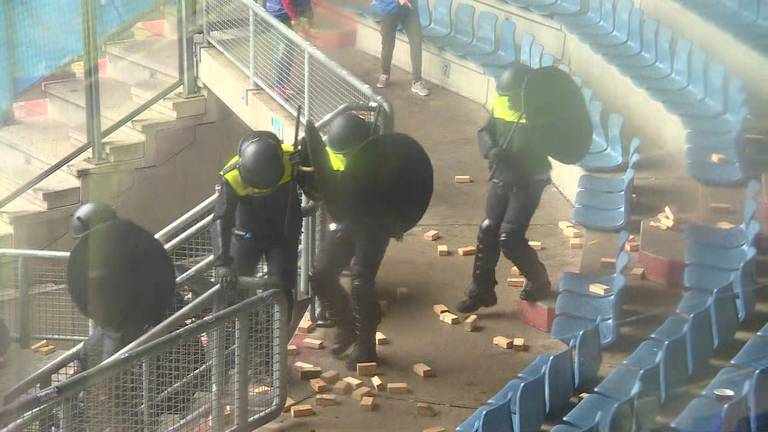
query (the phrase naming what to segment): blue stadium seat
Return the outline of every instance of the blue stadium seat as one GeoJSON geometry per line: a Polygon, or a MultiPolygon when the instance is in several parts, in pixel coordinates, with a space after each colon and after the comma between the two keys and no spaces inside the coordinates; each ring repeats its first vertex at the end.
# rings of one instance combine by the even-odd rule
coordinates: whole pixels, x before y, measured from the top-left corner
{"type": "Polygon", "coordinates": [[[544,53],[541,58],[541,67],[553,66],[555,63],[555,57],[552,55],[548,53],[544,53]]]}
{"type": "Polygon", "coordinates": [[[693,290],[688,292],[683,298],[678,306],[677,312],[689,315],[696,311],[708,306],[711,313],[712,331],[713,340],[715,350],[733,340],[738,324],[738,315],[736,303],[736,296],[733,291],[731,285],[729,285],[719,288],[712,293],[700,290],[693,290]]]}
{"type": "MultiPolygon", "coordinates": [[[[586,174],[580,176],[578,186],[579,189],[585,189],[608,193],[617,193],[624,190],[626,182],[634,180],[629,177],[634,175],[636,164],[639,159],[639,154],[635,151],[630,150],[630,154],[628,162],[628,168],[622,176],[616,177],[609,177],[586,174]]],[[[634,138],[632,142],[631,149],[636,148],[639,143],[639,138],[634,138]]]]}
{"type": "MultiPolygon", "coordinates": [[[[702,161],[697,155],[691,155],[689,147],[687,150],[686,173],[690,177],[705,185],[722,187],[737,186],[742,185],[747,178],[746,166],[739,162],[723,162],[716,164],[706,160],[702,161]]],[[[709,151],[710,154],[717,153],[709,151]]]]}
{"type": "Polygon", "coordinates": [[[560,352],[552,355],[548,362],[546,372],[546,410],[548,414],[553,415],[563,414],[569,405],[569,399],[574,393],[574,368],[571,348],[565,348],[560,352]]]}
{"type": "Polygon", "coordinates": [[[444,37],[450,34],[451,30],[451,10],[452,0],[435,0],[434,3],[431,16],[431,22],[429,26],[423,29],[422,36],[427,39],[444,37]]]}
{"type": "Polygon", "coordinates": [[[698,88],[697,98],[689,103],[668,103],[669,110],[677,115],[693,117],[697,116],[704,117],[710,117],[720,115],[724,113],[726,109],[726,84],[725,86],[726,74],[725,67],[720,64],[710,62],[707,68],[706,81],[703,94],[698,88]]]}
{"type": "Polygon", "coordinates": [[[748,109],[746,105],[746,94],[743,89],[743,85],[740,80],[731,77],[725,97],[725,101],[723,107],[723,111],[715,113],[716,108],[721,101],[716,101],[708,104],[710,111],[702,107],[698,107],[695,112],[681,114],[684,125],[688,128],[694,130],[701,130],[716,133],[726,133],[735,132],[741,129],[748,113],[748,109]]]}
{"type": "MultiPolygon", "coordinates": [[[[481,418],[486,411],[492,407],[489,406],[484,406],[479,408],[471,415],[466,419],[456,428],[456,432],[476,432],[481,418]]],[[[507,417],[509,417],[507,410],[507,417]]]]}
{"type": "Polygon", "coordinates": [[[520,378],[512,380],[500,391],[488,401],[490,405],[495,406],[503,404],[507,406],[507,414],[511,415],[514,428],[509,431],[539,431],[546,415],[545,376],[547,359],[543,359],[543,364],[535,362],[532,365],[536,371],[528,369],[526,377],[522,372],[520,378]]]}
{"type": "Polygon", "coordinates": [[[663,103],[673,105],[681,105],[697,103],[700,95],[705,93],[706,81],[707,58],[705,52],[701,49],[697,47],[693,47],[690,57],[690,62],[684,66],[687,70],[684,75],[678,61],[675,61],[673,76],[679,76],[680,80],[651,83],[646,87],[651,91],[652,96],[663,103]],[[681,78],[685,77],[685,81],[681,78]]]}
{"type": "Polygon", "coordinates": [[[606,29],[609,25],[612,31],[614,21],[613,10],[613,0],[590,0],[590,6],[586,15],[582,16],[582,20],[571,19],[571,20],[562,21],[570,32],[578,35],[607,33],[606,29]],[[593,20],[593,2],[599,3],[599,17],[595,23],[593,20]]]}
{"type": "Polygon", "coordinates": [[[738,366],[747,368],[760,369],[768,368],[768,337],[762,336],[752,336],[736,355],[732,358],[731,363],[738,366]]]}
{"type": "MultiPolygon", "coordinates": [[[[714,390],[720,388],[726,388],[736,392],[736,398],[742,398],[746,400],[745,412],[738,413],[735,417],[740,420],[738,425],[730,424],[733,428],[725,430],[749,430],[756,432],[767,430],[768,422],[768,391],[766,377],[768,369],[759,369],[726,367],[720,370],[717,375],[701,394],[714,399],[714,390]],[[746,417],[748,411],[748,420],[746,417]]],[[[737,409],[743,408],[737,405],[737,409]]]]}
{"type": "Polygon", "coordinates": [[[674,52],[672,74],[662,79],[643,81],[643,87],[650,91],[654,95],[661,93],[662,95],[671,92],[680,91],[688,87],[690,83],[690,68],[693,44],[689,39],[677,40],[674,52]]]}
{"type": "Polygon", "coordinates": [[[748,225],[746,232],[746,239],[745,243],[734,248],[725,248],[705,243],[701,243],[691,240],[687,242],[685,257],[686,264],[694,264],[706,266],[724,270],[737,271],[747,259],[750,245],[754,243],[757,235],[760,230],[760,226],[758,222],[753,220],[748,225]]]}
{"type": "Polygon", "coordinates": [[[509,410],[509,398],[505,402],[489,408],[483,411],[478,422],[478,426],[475,430],[478,432],[513,432],[512,419],[509,410]]]}
{"type": "Polygon", "coordinates": [[[636,415],[635,419],[637,430],[652,430],[655,423],[655,417],[660,405],[660,365],[662,354],[662,348],[659,344],[652,341],[643,341],[623,362],[626,367],[636,370],[638,375],[637,379],[639,387],[639,392],[635,400],[635,409],[636,415]]]}
{"type": "Polygon", "coordinates": [[[556,311],[557,317],[566,316],[575,317],[590,321],[599,321],[601,345],[607,346],[614,342],[618,334],[618,324],[623,297],[624,275],[617,275],[614,280],[615,285],[619,285],[619,289],[606,296],[585,295],[568,292],[561,292],[556,301],[556,311]]]}
{"type": "Polygon", "coordinates": [[[559,22],[565,25],[569,25],[573,27],[588,26],[597,24],[600,21],[602,13],[602,4],[601,0],[586,0],[587,4],[587,9],[584,14],[580,14],[561,16],[555,17],[559,22]]]}
{"type": "Polygon", "coordinates": [[[530,66],[535,69],[538,69],[542,67],[542,59],[544,48],[541,44],[534,42],[531,48],[530,55],[530,59],[531,63],[530,66]]]}
{"type": "Polygon", "coordinates": [[[431,24],[431,14],[429,8],[429,0],[417,0],[419,17],[422,30],[426,28],[431,24]]]}
{"type": "Polygon", "coordinates": [[[515,62],[517,57],[516,53],[515,36],[516,26],[514,22],[506,18],[500,25],[499,42],[499,50],[489,54],[468,54],[468,59],[477,64],[486,67],[502,67],[507,66],[515,62]]]}
{"type": "Polygon", "coordinates": [[[425,38],[431,43],[439,48],[452,47],[465,47],[469,45],[474,37],[475,7],[466,3],[460,3],[453,12],[453,23],[451,32],[448,36],[442,37],[431,37],[425,38]]]}
{"type": "Polygon", "coordinates": [[[524,65],[531,66],[531,52],[534,42],[534,35],[531,33],[523,33],[521,40],[520,54],[519,59],[520,63],[524,65]]]}
{"type": "Polygon", "coordinates": [[[671,424],[672,430],[679,432],[720,432],[725,431],[746,432],[747,429],[735,428],[737,429],[730,428],[734,425],[734,417],[740,415],[743,410],[744,402],[742,398],[729,403],[723,403],[711,398],[701,396],[696,398],[687,405],[685,409],[671,424]]]}
{"type": "Polygon", "coordinates": [[[737,296],[738,320],[742,322],[750,317],[755,307],[755,280],[754,259],[756,255],[756,248],[750,246],[746,253],[745,260],[737,270],[725,270],[699,265],[688,265],[685,270],[684,277],[684,284],[688,287],[711,292],[722,286],[729,285],[733,286],[733,291],[737,296]]]}
{"type": "Polygon", "coordinates": [[[608,58],[619,57],[625,57],[639,55],[642,49],[643,10],[639,8],[634,8],[631,12],[629,16],[627,31],[626,42],[616,45],[600,45],[592,46],[592,49],[608,58]]]}
{"type": "Polygon", "coordinates": [[[690,224],[686,225],[684,232],[687,240],[698,243],[706,244],[718,247],[733,248],[742,246],[749,241],[749,223],[752,221],[757,210],[757,204],[754,198],[754,191],[759,190],[759,184],[755,181],[751,181],[747,186],[747,190],[745,196],[745,200],[742,223],[735,227],[724,229],[706,225],[690,224]]]}
{"type": "Polygon", "coordinates": [[[629,34],[630,16],[635,10],[637,14],[642,15],[642,10],[633,8],[633,0],[618,0],[615,8],[612,29],[608,33],[592,35],[586,34],[579,36],[582,40],[590,44],[605,45],[620,45],[628,42],[629,34]]]}
{"type": "Polygon", "coordinates": [[[441,36],[424,36],[427,41],[438,47],[453,46],[467,46],[472,42],[473,36],[473,30],[475,7],[469,4],[464,3],[460,3],[456,8],[454,12],[453,22],[451,26],[452,30],[449,35],[441,36]]]}
{"type": "MultiPolygon", "coordinates": [[[[635,430],[646,430],[650,429],[639,427],[639,425],[648,425],[648,419],[654,419],[659,408],[658,395],[648,396],[641,393],[643,385],[643,379],[647,379],[646,375],[646,371],[625,365],[614,368],[604,380],[595,388],[595,392],[602,395],[617,401],[627,401],[633,407],[632,420],[635,430]]],[[[656,375],[655,379],[658,381],[658,369],[656,369],[656,375]]]]}
{"type": "Polygon", "coordinates": [[[589,292],[589,285],[593,283],[600,283],[609,286],[613,286],[616,276],[623,274],[630,261],[630,256],[624,249],[627,240],[629,235],[628,231],[622,231],[618,237],[618,250],[616,256],[616,263],[614,273],[606,276],[587,273],[565,272],[562,274],[558,288],[560,292],[571,292],[586,295],[594,295],[589,292]]]}
{"type": "Polygon", "coordinates": [[[446,51],[450,52],[456,55],[467,56],[480,56],[492,54],[496,49],[496,28],[498,16],[495,13],[487,11],[482,11],[478,14],[477,25],[477,31],[474,39],[471,44],[463,46],[457,46],[451,45],[445,46],[446,51]]]}
{"type": "Polygon", "coordinates": [[[623,229],[629,220],[629,209],[626,207],[618,209],[609,210],[605,210],[592,207],[578,206],[574,208],[571,219],[573,223],[581,225],[587,228],[602,231],[614,231],[623,229]]]}
{"type": "Polygon", "coordinates": [[[592,100],[593,90],[587,87],[582,87],[581,90],[583,96],[586,104],[589,106],[592,100]]]}
{"type": "Polygon", "coordinates": [[[597,153],[604,152],[608,147],[607,138],[603,129],[601,116],[602,110],[602,103],[596,100],[592,100],[589,104],[589,112],[593,130],[592,140],[588,153],[597,153]]]}
{"type": "Polygon", "coordinates": [[[576,14],[581,10],[582,2],[588,0],[557,0],[554,4],[548,5],[530,5],[529,8],[538,14],[547,15],[571,15],[576,14]]]}
{"type": "Polygon", "coordinates": [[[677,312],[685,315],[688,319],[688,338],[687,342],[688,358],[688,367],[690,375],[695,375],[706,369],[713,354],[715,344],[714,339],[712,320],[712,301],[711,297],[702,302],[701,299],[691,298],[696,296],[697,291],[690,291],[685,294],[682,301],[678,305],[677,312]]]}
{"type": "MultiPolygon", "coordinates": [[[[624,190],[627,189],[625,185],[620,192],[612,193],[601,192],[596,190],[584,189],[578,191],[575,198],[575,206],[586,206],[603,210],[608,210],[621,209],[626,205],[627,198],[624,194],[624,190]]],[[[629,176],[627,176],[627,180],[634,178],[634,172],[631,172],[629,176]]]]}
{"type": "Polygon", "coordinates": [[[596,379],[602,358],[598,323],[578,318],[565,316],[555,317],[551,333],[552,337],[556,338],[569,345],[573,351],[573,381],[574,389],[588,388],[596,379]]]}
{"type": "Polygon", "coordinates": [[[659,26],[658,22],[654,20],[646,20],[644,24],[642,50],[639,54],[627,57],[620,57],[611,59],[615,65],[626,74],[632,74],[645,69],[649,69],[654,67],[666,57],[662,53],[669,53],[672,40],[672,30],[668,27],[663,25],[659,26]]]}
{"type": "Polygon", "coordinates": [[[663,34],[660,32],[657,42],[656,53],[656,61],[651,65],[646,67],[625,69],[627,68],[622,68],[627,75],[631,77],[634,82],[640,86],[645,82],[656,79],[662,79],[672,74],[672,49],[671,36],[668,40],[662,39],[663,34]]]}
{"type": "Polygon", "coordinates": [[[573,409],[563,417],[563,420],[573,425],[583,428],[588,428],[597,423],[599,431],[624,432],[631,432],[633,429],[632,412],[629,401],[620,402],[598,394],[589,394],[573,409]]]}
{"type": "Polygon", "coordinates": [[[620,114],[612,113],[608,119],[608,124],[607,147],[605,151],[598,153],[588,153],[586,157],[579,162],[580,166],[587,170],[594,171],[608,171],[613,170],[621,166],[623,161],[623,144],[621,134],[624,119],[620,114]]]}
{"type": "Polygon", "coordinates": [[[689,370],[688,365],[688,357],[687,342],[689,338],[688,327],[688,320],[680,316],[671,316],[666,319],[664,323],[651,334],[651,338],[664,346],[660,367],[661,389],[661,402],[664,403],[673,397],[686,382],[688,377],[689,370]]]}

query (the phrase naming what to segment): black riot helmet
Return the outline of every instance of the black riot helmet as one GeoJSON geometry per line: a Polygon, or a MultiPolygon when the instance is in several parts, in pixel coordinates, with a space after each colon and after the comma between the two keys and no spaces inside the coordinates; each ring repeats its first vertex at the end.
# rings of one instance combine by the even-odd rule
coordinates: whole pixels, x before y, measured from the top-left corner
{"type": "Polygon", "coordinates": [[[507,68],[502,74],[497,81],[496,89],[498,94],[509,98],[510,106],[517,111],[522,111],[522,98],[523,88],[528,77],[532,70],[530,67],[519,63],[515,63],[507,68]]]}
{"type": "Polygon", "coordinates": [[[75,212],[70,223],[73,238],[78,239],[90,230],[99,225],[115,220],[117,216],[116,212],[113,207],[107,204],[98,202],[89,202],[80,206],[75,212]]]}
{"type": "Polygon", "coordinates": [[[275,188],[283,177],[285,172],[283,161],[283,154],[280,141],[276,135],[267,131],[257,131],[248,135],[241,140],[239,148],[239,155],[240,159],[238,168],[242,180],[248,185],[256,189],[267,190],[275,188]]]}
{"type": "Polygon", "coordinates": [[[352,113],[344,113],[330,124],[326,141],[333,152],[342,154],[347,153],[356,148],[370,137],[371,127],[362,117],[352,113]]]}

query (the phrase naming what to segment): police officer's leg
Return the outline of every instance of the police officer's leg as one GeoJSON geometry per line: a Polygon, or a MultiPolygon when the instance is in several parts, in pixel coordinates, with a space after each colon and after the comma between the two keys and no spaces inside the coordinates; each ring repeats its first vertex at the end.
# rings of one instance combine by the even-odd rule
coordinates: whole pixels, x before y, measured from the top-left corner
{"type": "Polygon", "coordinates": [[[280,287],[286,297],[289,323],[292,317],[295,297],[296,285],[298,274],[298,242],[295,240],[288,240],[267,250],[265,254],[269,278],[279,281],[280,287]]]}
{"type": "Polygon", "coordinates": [[[457,305],[457,310],[462,313],[474,312],[481,307],[494,306],[497,301],[494,289],[496,284],[495,269],[500,254],[499,243],[499,234],[501,225],[507,206],[509,198],[504,186],[499,182],[495,180],[491,182],[487,198],[486,215],[479,228],[477,242],[477,252],[475,257],[471,282],[465,290],[466,298],[457,305]]]}
{"type": "MultiPolygon", "coordinates": [[[[266,245],[254,239],[246,239],[235,235],[232,239],[231,247],[235,270],[238,276],[244,276],[251,277],[256,275],[257,267],[266,248],[266,245]]],[[[243,296],[233,293],[228,293],[228,303],[232,303],[232,299],[242,300],[243,296]]]]}
{"type": "Polygon", "coordinates": [[[347,362],[347,366],[350,370],[354,370],[357,363],[377,361],[375,335],[381,319],[381,313],[375,286],[375,279],[389,243],[389,238],[379,233],[356,233],[355,238],[355,256],[352,266],[352,277],[351,284],[352,302],[358,336],[355,350],[347,362]]]}
{"type": "Polygon", "coordinates": [[[500,239],[501,248],[505,256],[515,264],[527,281],[520,295],[520,299],[534,301],[544,298],[549,292],[551,286],[545,266],[539,259],[537,253],[528,243],[526,235],[531,219],[539,204],[543,190],[549,182],[541,180],[524,186],[520,186],[510,189],[508,208],[502,224],[500,239]]]}
{"type": "Polygon", "coordinates": [[[355,340],[355,334],[354,321],[349,296],[339,282],[339,276],[355,254],[353,239],[346,230],[336,229],[327,234],[321,246],[314,269],[310,275],[311,287],[321,302],[325,302],[329,306],[330,312],[337,324],[337,329],[331,350],[334,355],[338,355],[348,350],[355,340]]]}

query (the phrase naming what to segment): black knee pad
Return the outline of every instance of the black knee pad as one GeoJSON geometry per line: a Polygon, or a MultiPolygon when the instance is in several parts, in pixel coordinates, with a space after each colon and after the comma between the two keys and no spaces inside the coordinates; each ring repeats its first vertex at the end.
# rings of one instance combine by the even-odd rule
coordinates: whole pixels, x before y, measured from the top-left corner
{"type": "Polygon", "coordinates": [[[499,238],[501,250],[508,259],[513,260],[526,252],[529,247],[526,239],[524,235],[513,231],[503,233],[499,238]]]}
{"type": "Polygon", "coordinates": [[[479,244],[487,244],[487,242],[495,242],[498,236],[500,225],[492,220],[486,218],[481,222],[478,233],[478,240],[477,238],[479,244]]]}

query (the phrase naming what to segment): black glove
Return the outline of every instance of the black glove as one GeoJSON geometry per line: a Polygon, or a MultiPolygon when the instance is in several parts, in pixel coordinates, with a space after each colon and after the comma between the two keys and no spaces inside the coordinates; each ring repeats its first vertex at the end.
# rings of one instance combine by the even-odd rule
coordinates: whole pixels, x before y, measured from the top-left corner
{"type": "Polygon", "coordinates": [[[291,164],[295,166],[301,165],[303,157],[302,156],[301,151],[295,150],[297,151],[293,151],[288,154],[288,158],[291,164]]]}
{"type": "Polygon", "coordinates": [[[215,268],[215,274],[216,282],[221,285],[222,289],[226,291],[234,290],[237,286],[238,279],[236,274],[233,269],[229,266],[219,266],[215,268]]]}

